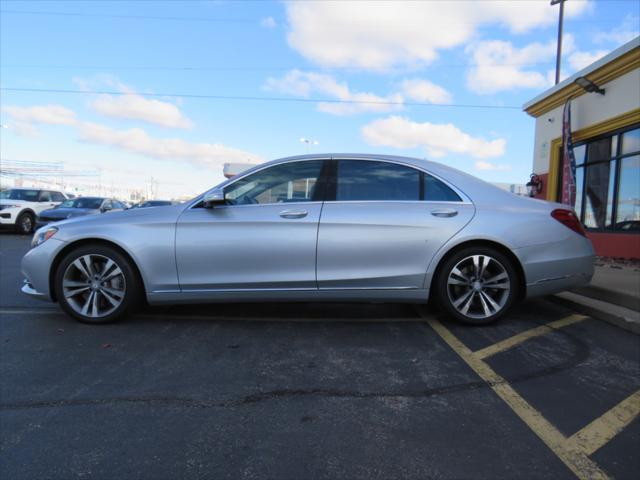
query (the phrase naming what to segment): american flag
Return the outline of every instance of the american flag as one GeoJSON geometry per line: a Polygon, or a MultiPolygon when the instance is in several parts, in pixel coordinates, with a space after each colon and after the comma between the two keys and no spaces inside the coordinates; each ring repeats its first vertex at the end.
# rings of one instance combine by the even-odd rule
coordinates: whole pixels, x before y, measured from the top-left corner
{"type": "Polygon", "coordinates": [[[571,134],[571,100],[569,99],[565,104],[563,112],[563,124],[562,128],[563,144],[562,171],[562,194],[561,202],[572,207],[575,205],[576,195],[576,184],[575,180],[576,172],[576,165],[571,134]]]}

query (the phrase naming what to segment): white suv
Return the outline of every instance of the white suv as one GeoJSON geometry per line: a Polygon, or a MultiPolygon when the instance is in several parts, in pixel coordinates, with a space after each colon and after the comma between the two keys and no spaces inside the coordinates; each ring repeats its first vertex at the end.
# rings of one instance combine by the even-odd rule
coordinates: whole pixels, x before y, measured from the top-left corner
{"type": "Polygon", "coordinates": [[[16,229],[19,233],[28,234],[32,232],[34,228],[36,218],[40,212],[58,205],[68,198],[61,191],[24,188],[13,188],[0,191],[0,227],[10,226],[16,229]]]}

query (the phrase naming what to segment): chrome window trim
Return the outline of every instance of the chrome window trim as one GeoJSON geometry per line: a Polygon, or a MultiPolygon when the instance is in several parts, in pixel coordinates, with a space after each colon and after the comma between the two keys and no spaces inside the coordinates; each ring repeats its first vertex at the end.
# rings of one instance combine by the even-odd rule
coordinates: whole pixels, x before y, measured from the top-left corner
{"type": "MultiPolygon", "coordinates": [[[[284,159],[275,163],[267,162],[269,164],[260,164],[255,167],[249,169],[243,173],[226,180],[204,192],[191,202],[186,209],[192,209],[196,204],[200,202],[202,198],[212,190],[220,188],[224,188],[248,176],[259,172],[268,168],[290,163],[323,160],[321,161],[331,160],[331,157],[327,156],[317,156],[319,157],[304,158],[284,159]]],[[[266,205],[274,205],[273,203],[271,204],[263,204],[245,205],[243,206],[266,205]]],[[[237,207],[242,205],[227,205],[237,207]]],[[[292,203],[304,203],[302,202],[289,202],[292,203]]],[[[314,203],[322,203],[320,202],[311,202],[314,203]]],[[[281,203],[275,203],[276,205],[281,203]]]]}
{"type": "MultiPolygon", "coordinates": [[[[410,168],[417,170],[432,176],[446,185],[451,188],[454,192],[460,196],[461,200],[460,202],[448,201],[449,202],[423,201],[416,201],[420,203],[426,202],[439,203],[447,203],[458,204],[465,203],[472,204],[470,198],[458,188],[443,178],[423,168],[410,163],[397,160],[384,159],[373,157],[357,157],[341,156],[339,157],[332,157],[332,159],[337,161],[342,160],[351,160],[374,161],[401,165],[410,168]]],[[[394,200],[380,200],[378,201],[391,202],[394,200]]]]}
{"type": "MultiPolygon", "coordinates": [[[[336,160],[351,160],[374,161],[400,165],[417,170],[432,176],[446,185],[462,198],[460,202],[452,201],[436,201],[426,200],[408,201],[410,202],[435,204],[444,203],[456,205],[465,204],[474,204],[471,200],[463,191],[440,176],[416,165],[398,160],[391,160],[373,156],[369,157],[352,157],[347,155],[337,157],[320,155],[316,157],[284,159],[275,163],[268,162],[266,165],[258,165],[237,176],[231,178],[209,189],[195,198],[185,209],[185,211],[192,209],[201,201],[203,197],[211,191],[217,188],[224,188],[248,176],[274,166],[298,162],[336,160]]],[[[401,200],[367,200],[363,201],[330,201],[331,203],[350,202],[348,203],[371,202],[405,202],[401,200]]],[[[241,207],[263,205],[271,205],[288,204],[284,202],[282,203],[259,204],[249,205],[228,205],[224,207],[241,207]]],[[[321,202],[290,202],[292,204],[313,203],[323,203],[321,202]]]]}
{"type": "Polygon", "coordinates": [[[473,203],[462,200],[463,201],[452,201],[414,200],[341,200],[337,201],[328,201],[325,203],[336,204],[345,204],[376,203],[399,204],[418,204],[422,205],[427,204],[437,204],[460,205],[470,205],[473,203]]]}
{"type": "Polygon", "coordinates": [[[214,210],[218,210],[232,208],[262,207],[273,206],[282,206],[283,208],[289,205],[293,206],[304,205],[316,205],[324,202],[318,201],[305,201],[303,202],[278,202],[274,203],[252,204],[230,205],[220,205],[213,208],[214,210]]]}

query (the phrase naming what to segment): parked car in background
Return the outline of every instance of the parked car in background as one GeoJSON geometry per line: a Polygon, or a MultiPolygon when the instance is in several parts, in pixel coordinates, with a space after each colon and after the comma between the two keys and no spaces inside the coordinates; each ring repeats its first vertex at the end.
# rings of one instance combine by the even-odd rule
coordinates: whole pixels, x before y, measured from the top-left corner
{"type": "Polygon", "coordinates": [[[147,201],[144,201],[137,204],[132,207],[133,208],[145,208],[163,206],[167,206],[172,205],[175,203],[174,202],[166,200],[151,200],[147,201]]]}
{"type": "Polygon", "coordinates": [[[81,197],[66,201],[54,208],[42,211],[37,218],[37,226],[40,227],[52,222],[56,222],[70,218],[116,211],[126,210],[126,206],[121,202],[112,198],[96,197],[81,197]]]}
{"type": "Polygon", "coordinates": [[[56,190],[25,188],[12,188],[0,191],[0,226],[14,228],[20,233],[27,234],[32,232],[36,223],[37,216],[44,210],[58,205],[68,198],[66,194],[60,191],[56,190]]]}

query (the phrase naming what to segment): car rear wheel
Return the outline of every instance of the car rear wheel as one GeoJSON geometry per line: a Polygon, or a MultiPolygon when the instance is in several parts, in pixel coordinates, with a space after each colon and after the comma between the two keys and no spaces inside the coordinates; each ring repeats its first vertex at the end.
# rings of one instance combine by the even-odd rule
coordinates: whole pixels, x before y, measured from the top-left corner
{"type": "Polygon", "coordinates": [[[57,299],[64,311],[83,323],[98,324],[113,322],[131,310],[139,298],[141,290],[137,276],[129,260],[114,248],[101,245],[87,245],[74,250],[65,256],[56,271],[54,287],[57,299]]]}
{"type": "Polygon", "coordinates": [[[34,217],[31,213],[27,212],[22,212],[18,217],[16,221],[16,229],[19,233],[24,235],[29,234],[33,231],[35,223],[34,217]]]}
{"type": "Polygon", "coordinates": [[[451,316],[457,320],[469,324],[488,324],[497,320],[507,313],[517,296],[519,286],[517,273],[512,261],[506,256],[497,250],[489,247],[470,247],[457,252],[446,260],[439,272],[436,282],[436,292],[439,305],[451,316]]]}

